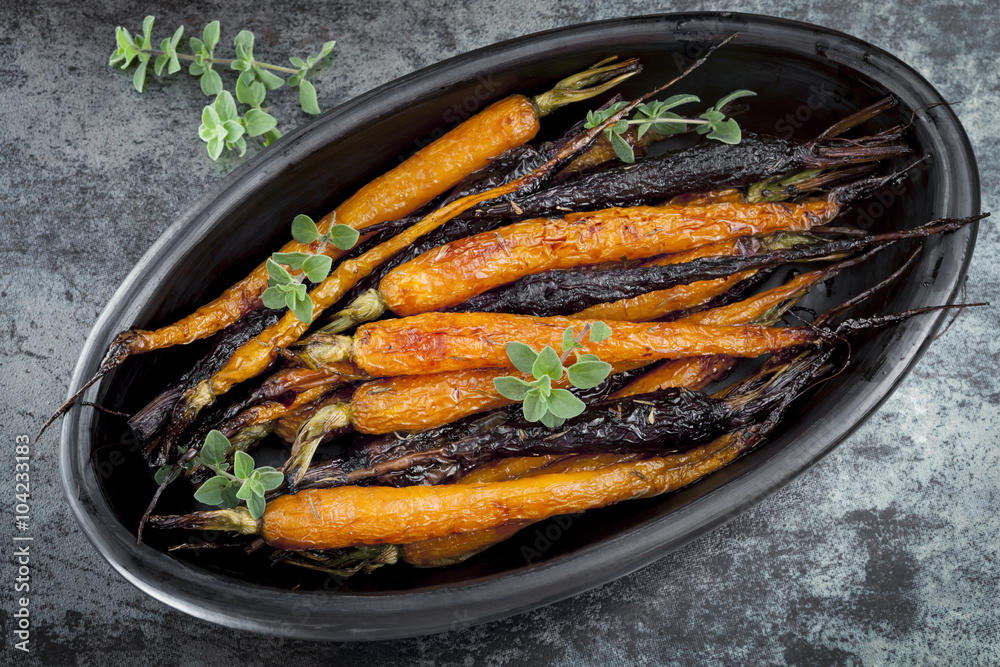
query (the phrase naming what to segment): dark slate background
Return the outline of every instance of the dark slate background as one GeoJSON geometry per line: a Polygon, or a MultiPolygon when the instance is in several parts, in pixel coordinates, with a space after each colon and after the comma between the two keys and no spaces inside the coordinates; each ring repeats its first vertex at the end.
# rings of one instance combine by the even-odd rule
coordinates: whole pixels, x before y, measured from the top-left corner
{"type": "MultiPolygon", "coordinates": [[[[588,20],[663,11],[738,10],[804,20],[851,33],[902,57],[952,100],[976,150],[983,178],[984,210],[998,205],[997,64],[1000,12],[994,0],[953,3],[815,2],[603,2],[404,2],[396,0],[327,3],[263,0],[252,3],[0,2],[0,441],[2,449],[0,598],[5,612],[1,655],[8,664],[194,664],[238,657],[241,663],[474,664],[886,664],[939,662],[993,664],[1000,662],[998,424],[998,325],[996,308],[967,312],[934,344],[916,369],[870,421],[808,473],[731,523],[637,573],[573,599],[509,619],[423,638],[372,644],[317,644],[236,633],[185,616],[141,594],[112,571],[81,534],[65,506],[57,471],[57,428],[49,432],[33,451],[32,655],[11,649],[13,444],[16,435],[32,432],[62,399],[82,343],[101,309],[138,258],[184,209],[238,164],[233,160],[211,163],[193,132],[203,100],[193,79],[180,74],[138,96],[129,77],[106,66],[116,24],[138,30],[146,13],[156,13],[160,38],[182,23],[191,31],[218,17],[229,40],[241,26],[255,31],[262,61],[311,52],[327,39],[338,39],[337,63],[316,82],[326,109],[410,71],[506,38],[588,20]]],[[[967,284],[969,301],[997,299],[999,256],[995,223],[983,225],[967,284]]],[[[275,96],[284,129],[307,121],[288,96],[275,96]]]]}

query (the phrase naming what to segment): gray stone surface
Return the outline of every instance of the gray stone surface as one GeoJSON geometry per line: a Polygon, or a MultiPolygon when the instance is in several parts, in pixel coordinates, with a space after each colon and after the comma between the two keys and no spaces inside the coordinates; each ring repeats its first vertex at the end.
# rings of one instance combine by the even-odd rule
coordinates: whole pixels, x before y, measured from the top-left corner
{"type": "MultiPolygon", "coordinates": [[[[33,456],[32,651],[29,657],[13,650],[12,470],[15,435],[33,432],[63,397],[78,352],[94,320],[133,264],[180,212],[237,164],[208,162],[194,133],[201,101],[193,80],[181,75],[138,96],[128,76],[106,67],[115,24],[137,29],[147,11],[157,13],[160,35],[182,22],[190,29],[219,17],[229,39],[238,26],[256,31],[262,59],[315,49],[325,39],[338,39],[338,62],[319,79],[320,103],[327,108],[422,66],[506,38],[592,19],[665,11],[724,8],[804,20],[853,33],[903,58],[954,101],[975,147],[983,177],[984,210],[998,204],[997,69],[1000,11],[995,1],[892,3],[673,2],[403,2],[396,0],[340,1],[322,7],[303,2],[210,3],[193,0],[168,9],[124,1],[43,3],[4,1],[0,3],[0,437],[4,475],[0,497],[0,598],[4,610],[1,661],[10,664],[200,664],[236,657],[244,664],[330,662],[437,664],[897,664],[920,663],[996,664],[1000,660],[998,422],[1000,344],[996,307],[967,312],[932,346],[914,373],[867,424],[805,475],[724,527],[637,573],[573,599],[510,619],[429,637],[384,643],[324,645],[231,632],[187,617],[145,596],[114,573],[84,538],[66,509],[58,479],[55,429],[35,447],[33,456]]],[[[997,300],[999,275],[996,224],[985,224],[968,279],[968,300],[997,300]]],[[[286,96],[279,107],[286,129],[306,121],[286,96]]]]}

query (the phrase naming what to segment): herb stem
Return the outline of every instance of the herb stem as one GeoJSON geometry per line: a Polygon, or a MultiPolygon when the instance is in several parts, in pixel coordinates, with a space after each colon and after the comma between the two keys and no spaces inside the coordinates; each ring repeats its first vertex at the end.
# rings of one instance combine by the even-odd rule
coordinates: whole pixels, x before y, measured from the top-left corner
{"type": "Polygon", "coordinates": [[[234,475],[228,472],[224,469],[220,468],[215,464],[211,464],[204,461],[201,463],[217,474],[225,477],[231,481],[242,481],[234,475]]]}
{"type": "Polygon", "coordinates": [[[694,125],[710,124],[708,120],[677,118],[659,117],[652,119],[648,118],[629,120],[626,121],[628,125],[633,125],[647,123],[657,123],[661,122],[670,123],[678,123],[694,125]]]}
{"type": "MultiPolygon", "coordinates": [[[[578,336],[574,339],[576,343],[581,343],[586,334],[590,331],[592,325],[588,323],[584,327],[578,336]]],[[[571,347],[569,349],[565,349],[560,357],[560,361],[563,365],[569,356],[576,348],[571,347]]]]}
{"type": "MultiPolygon", "coordinates": [[[[258,61],[252,61],[251,65],[256,65],[260,67],[291,74],[297,74],[300,70],[292,68],[270,64],[258,61]]],[[[216,64],[232,65],[237,60],[233,59],[209,58],[204,58],[201,62],[216,64]]],[[[167,55],[162,50],[152,49],[140,49],[139,54],[160,55],[167,55]]],[[[196,56],[180,53],[176,53],[178,59],[189,61],[197,61],[196,56]]]]}

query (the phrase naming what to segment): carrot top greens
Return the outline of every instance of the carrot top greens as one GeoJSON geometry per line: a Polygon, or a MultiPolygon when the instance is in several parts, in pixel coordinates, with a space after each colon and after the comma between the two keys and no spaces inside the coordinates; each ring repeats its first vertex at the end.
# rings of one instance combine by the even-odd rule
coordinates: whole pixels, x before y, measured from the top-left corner
{"type": "Polygon", "coordinates": [[[550,345],[537,352],[524,343],[514,342],[506,344],[506,352],[512,364],[523,373],[531,375],[536,379],[530,382],[511,376],[493,379],[494,385],[498,392],[506,398],[523,403],[523,413],[526,420],[534,422],[540,421],[547,427],[554,428],[560,426],[568,419],[579,415],[585,408],[585,404],[567,389],[553,388],[551,383],[559,381],[566,375],[569,382],[574,387],[584,389],[596,387],[608,377],[612,369],[611,364],[602,361],[594,354],[581,354],[575,350],[585,347],[581,342],[588,332],[592,342],[600,342],[611,336],[611,329],[603,322],[597,322],[592,325],[587,323],[575,338],[572,327],[568,327],[563,335],[561,356],[550,345]],[[564,364],[570,354],[576,354],[577,361],[568,367],[564,364]]]}
{"type": "Polygon", "coordinates": [[[170,38],[164,38],[155,49],[152,34],[154,16],[146,16],[141,34],[131,35],[128,30],[120,26],[115,29],[117,46],[108,63],[126,70],[134,61],[138,64],[133,76],[133,85],[138,92],[143,93],[149,62],[155,55],[154,72],[158,78],[165,68],[169,75],[181,70],[180,60],[191,61],[188,73],[199,78],[202,91],[207,95],[216,97],[215,101],[204,109],[199,133],[212,160],[217,160],[224,149],[239,150],[242,157],[246,151],[246,137],[263,136],[265,147],[281,136],[275,118],[262,108],[267,92],[281,87],[287,82],[273,72],[290,75],[287,81],[289,87],[298,87],[300,106],[308,114],[320,114],[315,86],[306,78],[333,51],[335,41],[324,42],[319,53],[304,60],[296,57],[288,58],[294,68],[260,62],[254,58],[254,35],[249,31],[240,31],[234,41],[235,59],[215,58],[215,50],[220,38],[220,22],[214,20],[206,26],[200,39],[192,36],[188,41],[191,54],[182,53],[177,49],[184,34],[183,26],[179,27],[170,38]],[[244,116],[239,114],[231,93],[224,89],[222,78],[213,65],[226,65],[240,73],[235,86],[236,99],[248,108],[244,116]]]}
{"type": "MultiPolygon", "coordinates": [[[[675,95],[665,100],[642,103],[636,107],[634,117],[630,120],[623,118],[605,131],[618,158],[630,164],[635,162],[634,150],[622,135],[633,125],[637,126],[638,138],[642,138],[648,131],[663,135],[677,134],[684,131],[688,125],[695,125],[697,133],[726,144],[738,144],[742,138],[741,129],[735,120],[727,117],[721,110],[728,104],[739,98],[757,95],[752,91],[740,89],[726,95],[696,118],[685,118],[670,110],[681,105],[701,101],[697,96],[689,94],[675,95]]],[[[626,106],[627,102],[619,102],[603,110],[588,112],[585,128],[596,127],[626,106]]]]}

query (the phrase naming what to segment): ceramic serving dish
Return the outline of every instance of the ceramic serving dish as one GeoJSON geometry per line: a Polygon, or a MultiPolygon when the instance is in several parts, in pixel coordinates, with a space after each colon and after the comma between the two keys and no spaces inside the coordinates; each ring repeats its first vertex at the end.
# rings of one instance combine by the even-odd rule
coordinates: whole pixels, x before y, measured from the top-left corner
{"type": "MultiPolygon", "coordinates": [[[[287,237],[289,220],[300,212],[322,215],[363,184],[463,118],[512,92],[537,93],[562,77],[609,55],[640,56],[646,69],[619,90],[629,98],[674,77],[708,46],[737,31],[740,36],[671,92],[695,92],[707,103],[734,89],[747,87],[759,93],[741,124],[762,133],[809,138],[839,118],[891,93],[900,106],[864,129],[879,130],[943,99],[918,73],[889,54],[847,35],[800,23],[750,15],[701,13],[651,16],[580,25],[527,36],[468,53],[398,79],[318,117],[234,171],[176,221],[135,267],[94,326],[76,367],[71,392],[93,373],[116,332],[135,326],[151,328],[183,316],[245,274],[287,237]]],[[[813,391],[769,444],[683,491],[542,523],[456,567],[426,571],[398,565],[345,579],[269,563],[263,551],[248,557],[228,550],[165,552],[181,535],[147,530],[147,544],[136,546],[135,528],[155,486],[122,420],[77,405],[62,424],[61,471],[68,500],[84,532],[119,573],[148,594],[194,616],[238,628],[324,640],[379,639],[430,633],[506,616],[579,593],[637,569],[737,515],[809,467],[866,419],[901,381],[929,343],[943,316],[926,316],[857,342],[849,370],[813,391]]],[[[917,113],[908,137],[930,159],[903,187],[860,204],[851,215],[874,231],[911,227],[934,218],[971,215],[979,211],[978,173],[968,139],[950,108],[938,107],[917,113]]],[[[977,230],[972,227],[929,241],[907,279],[861,309],[860,314],[947,303],[954,296],[971,256],[977,230]]],[[[89,391],[86,398],[126,412],[138,409],[204,348],[199,343],[134,358],[89,391]]],[[[856,294],[900,265],[913,246],[901,245],[842,275],[808,303],[818,309],[856,294]]],[[[164,513],[193,510],[190,489],[169,489],[157,510],[164,513]]],[[[579,104],[544,119],[544,133],[555,134],[584,113],[579,104]]]]}

